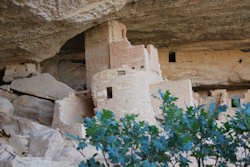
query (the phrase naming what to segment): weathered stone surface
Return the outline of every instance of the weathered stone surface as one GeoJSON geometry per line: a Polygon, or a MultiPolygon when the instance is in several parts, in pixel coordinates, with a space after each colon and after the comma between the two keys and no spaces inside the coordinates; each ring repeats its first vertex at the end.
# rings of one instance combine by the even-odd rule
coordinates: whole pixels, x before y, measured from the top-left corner
{"type": "Polygon", "coordinates": [[[96,110],[108,109],[114,112],[115,116],[118,120],[126,114],[138,114],[138,120],[146,121],[152,124],[156,124],[155,116],[152,105],[151,105],[149,84],[147,79],[145,77],[145,71],[140,71],[134,70],[127,68],[119,68],[117,69],[113,69],[105,70],[94,75],[92,80],[91,91],[95,106],[96,106],[96,110]]]}
{"type": "Polygon", "coordinates": [[[55,130],[49,130],[45,131],[37,131],[32,133],[31,135],[29,147],[29,154],[30,154],[35,157],[43,157],[53,159],[57,157],[61,152],[64,146],[64,140],[59,132],[55,130]]]}
{"type": "Polygon", "coordinates": [[[40,124],[38,123],[25,118],[12,116],[7,117],[5,116],[3,120],[3,121],[0,122],[0,129],[3,129],[7,134],[12,136],[13,135],[19,134],[24,135],[29,135],[34,132],[39,131],[52,129],[48,127],[40,124]]]}
{"type": "Polygon", "coordinates": [[[29,139],[30,136],[26,135],[11,135],[11,137],[9,139],[9,144],[13,147],[15,148],[16,153],[20,156],[22,156],[27,155],[28,151],[29,139]]]}
{"type": "Polygon", "coordinates": [[[30,78],[21,79],[15,80],[11,83],[11,88],[17,91],[22,92],[28,94],[34,95],[35,96],[53,100],[61,99],[69,95],[69,94],[74,92],[74,90],[66,85],[58,81],[53,77],[49,74],[48,74],[44,73],[46,74],[41,74],[37,76],[30,78]]]}
{"type": "Polygon", "coordinates": [[[18,96],[10,91],[3,89],[0,88],[0,97],[3,97],[9,100],[10,101],[12,101],[18,97],[18,96]]]}
{"type": "Polygon", "coordinates": [[[228,1],[224,0],[192,0],[194,1],[186,0],[138,0],[140,1],[128,3],[122,10],[118,12],[117,17],[128,26],[128,39],[136,44],[151,43],[158,47],[168,47],[174,50],[179,49],[197,50],[230,49],[249,48],[250,40],[250,4],[248,0],[243,0],[239,2],[238,0],[232,0],[228,1]]]}
{"type": "Polygon", "coordinates": [[[16,154],[14,150],[11,146],[4,144],[0,142],[0,165],[1,163],[2,162],[14,159],[16,155],[16,154]]]}
{"type": "Polygon", "coordinates": [[[75,164],[80,164],[80,162],[84,159],[86,158],[84,157],[83,156],[83,155],[73,147],[65,146],[62,151],[61,153],[58,157],[57,156],[55,160],[58,161],[67,161],[65,160],[69,161],[77,163],[75,164]]]}
{"type": "Polygon", "coordinates": [[[158,92],[160,90],[164,93],[168,90],[173,95],[179,98],[178,99],[176,102],[176,105],[182,108],[185,108],[187,104],[188,106],[193,105],[194,105],[194,102],[192,89],[192,85],[190,80],[183,80],[175,81],[165,80],[165,81],[155,84],[150,85],[151,101],[152,105],[157,116],[159,116],[163,113],[162,112],[160,109],[161,103],[162,105],[162,100],[158,98],[154,98],[160,96],[158,92]]]}
{"type": "Polygon", "coordinates": [[[17,99],[13,101],[13,105],[15,106],[15,115],[23,117],[37,121],[40,123],[50,126],[52,122],[53,116],[54,105],[51,101],[34,97],[25,95],[18,97],[17,99]]]}
{"type": "Polygon", "coordinates": [[[248,83],[250,80],[250,65],[249,67],[250,59],[250,52],[243,52],[239,50],[212,51],[203,51],[175,52],[176,62],[169,62],[169,49],[159,49],[159,54],[161,67],[164,77],[170,80],[191,79],[193,86],[208,85],[232,85],[242,84],[249,85],[248,83]]]}
{"type": "Polygon", "coordinates": [[[0,96],[0,116],[4,114],[5,115],[12,115],[14,111],[14,107],[13,107],[12,103],[8,102],[10,101],[0,96]]]}
{"type": "Polygon", "coordinates": [[[72,88],[79,91],[86,89],[86,68],[83,61],[84,59],[84,52],[80,53],[73,53],[62,55],[56,56],[43,62],[42,63],[41,68],[43,73],[48,73],[50,74],[57,79],[57,80],[65,83],[72,88]]]}
{"type": "Polygon", "coordinates": [[[31,0],[22,1],[10,0],[0,0],[0,19],[1,23],[0,28],[0,45],[1,43],[0,54],[1,64],[12,62],[24,62],[28,60],[39,61],[46,59],[55,55],[66,41],[77,34],[95,25],[99,22],[105,21],[104,16],[114,12],[118,10],[124,6],[127,0],[118,0],[114,1],[106,0],[74,0],[70,1],[66,0],[46,0],[39,2],[31,0]]]}
{"type": "Polygon", "coordinates": [[[55,55],[66,41],[75,35],[97,24],[111,18],[118,18],[128,26],[128,38],[135,43],[151,43],[161,47],[169,47],[173,49],[179,49],[184,47],[190,49],[228,49],[249,48],[250,28],[249,18],[250,14],[250,5],[248,0],[232,0],[228,1],[224,0],[197,0],[193,1],[183,0],[168,1],[162,0],[118,0],[114,1],[106,0],[93,1],[81,0],[65,1],[67,0],[46,0],[39,3],[31,0],[26,1],[2,0],[0,3],[1,36],[0,45],[1,43],[0,56],[1,60],[0,64],[4,64],[12,62],[24,62],[28,60],[40,61],[46,59],[55,55]],[[119,11],[127,2],[127,5],[120,11],[119,11]],[[117,12],[115,15],[111,14],[117,12]]]}
{"type": "Polygon", "coordinates": [[[4,78],[3,76],[3,81],[7,82],[14,81],[12,80],[28,77],[32,77],[30,76],[35,75],[39,73],[38,69],[39,70],[37,65],[35,64],[30,63],[27,63],[23,64],[16,64],[8,65],[5,67],[4,78]]]}
{"type": "Polygon", "coordinates": [[[85,136],[85,130],[82,124],[85,117],[89,117],[93,116],[94,113],[91,99],[83,95],[77,94],[79,95],[71,94],[70,96],[65,98],[61,100],[56,101],[54,114],[52,126],[53,128],[57,128],[61,130],[62,132],[67,133],[78,136],[83,137],[85,136]]]}
{"type": "Polygon", "coordinates": [[[85,157],[85,159],[90,159],[93,155],[97,154],[96,159],[100,161],[100,162],[104,162],[103,156],[100,150],[97,151],[95,146],[89,145],[82,151],[84,152],[82,152],[85,157]]]}
{"type": "Polygon", "coordinates": [[[76,162],[68,161],[53,161],[49,159],[44,158],[32,157],[16,157],[15,159],[4,162],[0,162],[0,167],[72,167],[80,165],[75,163],[76,162]]]}

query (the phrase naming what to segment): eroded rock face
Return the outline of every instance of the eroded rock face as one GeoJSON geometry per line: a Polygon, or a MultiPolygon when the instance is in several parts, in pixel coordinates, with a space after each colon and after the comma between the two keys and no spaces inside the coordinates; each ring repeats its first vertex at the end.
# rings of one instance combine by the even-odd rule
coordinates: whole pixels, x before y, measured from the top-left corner
{"type": "Polygon", "coordinates": [[[8,115],[12,115],[14,111],[14,109],[13,105],[9,102],[10,101],[0,96],[0,116],[1,114],[8,115]]]}
{"type": "Polygon", "coordinates": [[[60,48],[68,39],[100,22],[105,21],[104,16],[117,11],[124,6],[127,0],[118,0],[114,1],[106,0],[74,0],[70,1],[66,0],[49,0],[39,1],[27,0],[23,1],[9,0],[0,0],[0,42],[1,46],[0,53],[1,64],[5,64],[11,62],[24,62],[28,60],[31,61],[40,61],[53,56],[58,52],[60,48]]]}
{"type": "Polygon", "coordinates": [[[20,117],[17,117],[10,115],[8,117],[4,116],[2,119],[0,116],[1,121],[0,122],[0,129],[4,130],[6,133],[6,134],[11,136],[16,135],[28,135],[34,132],[38,131],[42,131],[49,130],[50,128],[46,126],[40,124],[34,121],[32,121],[28,119],[20,117]]]}
{"type": "Polygon", "coordinates": [[[8,161],[14,159],[16,154],[15,153],[13,148],[8,145],[1,143],[0,144],[0,165],[1,167],[1,162],[8,161]]]}
{"type": "Polygon", "coordinates": [[[10,101],[12,101],[18,97],[18,96],[9,90],[2,89],[0,86],[0,97],[2,97],[8,99],[10,101]]]}
{"type": "Polygon", "coordinates": [[[61,135],[58,131],[53,130],[49,130],[47,131],[41,131],[33,132],[31,135],[30,143],[29,148],[29,152],[32,156],[37,157],[44,157],[52,159],[56,158],[57,155],[60,154],[64,146],[64,141],[61,135]]]}
{"type": "Polygon", "coordinates": [[[43,73],[49,73],[59,81],[63,82],[72,88],[79,91],[86,89],[86,68],[84,62],[84,52],[80,53],[72,53],[63,55],[59,55],[47,60],[42,63],[41,68],[43,73]]]}
{"type": "Polygon", "coordinates": [[[69,94],[74,92],[74,90],[66,85],[56,80],[55,78],[48,74],[45,73],[31,78],[27,78],[15,80],[10,84],[11,89],[27,94],[28,94],[43,98],[48,99],[54,100],[61,99],[69,95],[69,94]]]}
{"type": "Polygon", "coordinates": [[[54,56],[65,42],[74,36],[92,27],[109,19],[119,19],[127,25],[128,29],[128,37],[131,42],[140,44],[145,43],[152,43],[158,47],[169,47],[172,49],[177,49],[184,48],[193,50],[212,49],[230,49],[249,48],[250,40],[250,4],[248,0],[232,0],[228,1],[224,0],[197,0],[193,1],[187,0],[117,0],[113,1],[107,0],[74,0],[70,1],[64,0],[46,0],[37,2],[32,0],[19,1],[13,0],[1,0],[0,5],[0,42],[1,46],[0,51],[1,65],[12,62],[41,61],[54,56]]]}
{"type": "Polygon", "coordinates": [[[228,1],[226,0],[172,0],[140,0],[134,3],[129,3],[116,15],[121,21],[127,25],[128,29],[128,39],[133,43],[139,44],[144,43],[151,43],[158,47],[168,47],[175,50],[183,49],[194,50],[232,49],[249,48],[250,42],[250,4],[248,0],[241,0],[243,1],[233,0],[228,1]]]}
{"type": "Polygon", "coordinates": [[[49,159],[45,158],[33,157],[16,157],[15,159],[3,162],[0,162],[0,167],[71,167],[79,165],[74,163],[75,162],[67,161],[53,161],[49,159]]]}
{"type": "Polygon", "coordinates": [[[17,154],[21,156],[27,155],[28,153],[29,137],[31,136],[25,135],[13,135],[9,138],[9,142],[11,146],[15,148],[17,154]]]}
{"type": "Polygon", "coordinates": [[[24,64],[16,64],[8,65],[5,67],[5,71],[3,79],[6,82],[10,82],[16,79],[28,77],[30,77],[39,73],[38,70],[38,68],[36,64],[28,63],[24,64]]]}
{"type": "Polygon", "coordinates": [[[55,159],[59,161],[62,160],[60,161],[66,160],[70,160],[68,161],[75,162],[78,166],[83,159],[83,155],[80,152],[76,150],[77,149],[72,147],[66,146],[65,146],[62,151],[60,155],[55,159]]]}
{"type": "Polygon", "coordinates": [[[54,105],[51,101],[34,97],[25,95],[23,95],[13,101],[13,103],[15,107],[15,115],[34,120],[46,125],[50,126],[52,122],[53,116],[54,105]]]}

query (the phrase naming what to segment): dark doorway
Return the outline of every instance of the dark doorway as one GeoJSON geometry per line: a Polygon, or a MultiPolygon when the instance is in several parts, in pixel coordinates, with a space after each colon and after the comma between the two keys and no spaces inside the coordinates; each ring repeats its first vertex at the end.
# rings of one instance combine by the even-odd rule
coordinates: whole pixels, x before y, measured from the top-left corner
{"type": "Polygon", "coordinates": [[[169,62],[176,62],[176,53],[174,52],[170,52],[169,55],[169,62]]]}
{"type": "Polygon", "coordinates": [[[113,96],[112,87],[107,87],[107,98],[109,99],[113,98],[113,96]]]}

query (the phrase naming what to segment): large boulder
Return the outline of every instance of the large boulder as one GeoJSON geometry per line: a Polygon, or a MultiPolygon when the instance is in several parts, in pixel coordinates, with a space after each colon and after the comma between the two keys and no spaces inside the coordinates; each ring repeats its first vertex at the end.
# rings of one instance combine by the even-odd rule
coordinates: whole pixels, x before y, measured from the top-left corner
{"type": "Polygon", "coordinates": [[[31,119],[39,122],[40,123],[50,126],[52,122],[53,116],[54,105],[51,101],[31,96],[23,95],[13,101],[14,107],[15,105],[15,115],[31,119]]]}
{"type": "Polygon", "coordinates": [[[16,155],[14,150],[11,146],[4,144],[0,142],[0,165],[1,163],[2,162],[14,159],[16,155]]]}
{"type": "Polygon", "coordinates": [[[48,127],[40,124],[36,122],[25,118],[13,116],[9,116],[8,118],[4,117],[5,118],[1,121],[0,122],[0,129],[4,130],[6,133],[7,134],[11,136],[18,134],[23,135],[29,135],[34,132],[46,130],[52,129],[48,127]]]}
{"type": "Polygon", "coordinates": [[[57,156],[55,160],[59,161],[63,161],[65,160],[74,162],[78,164],[80,164],[80,163],[84,158],[82,154],[79,151],[78,152],[76,148],[68,146],[65,146],[62,151],[60,155],[58,157],[57,156]]]}
{"type": "Polygon", "coordinates": [[[58,81],[65,83],[72,88],[78,91],[85,90],[86,88],[86,68],[83,62],[84,57],[84,53],[68,53],[70,54],[65,54],[56,56],[43,62],[42,61],[41,68],[43,73],[48,73],[55,77],[58,81]]]}
{"type": "Polygon", "coordinates": [[[74,90],[63,83],[62,83],[58,81],[53,77],[49,74],[48,74],[44,73],[46,74],[41,74],[34,77],[21,79],[14,80],[11,84],[11,89],[13,89],[19,92],[32,95],[43,98],[47,99],[56,100],[61,99],[69,95],[69,94],[74,92],[74,90]]]}
{"type": "Polygon", "coordinates": [[[15,148],[15,150],[17,154],[17,155],[24,156],[28,154],[28,149],[30,136],[28,135],[12,135],[9,139],[9,141],[8,139],[10,145],[15,148]]]}
{"type": "Polygon", "coordinates": [[[8,102],[10,101],[0,96],[0,117],[1,115],[1,114],[10,115],[12,115],[14,111],[14,107],[13,107],[12,103],[8,102]]]}
{"type": "Polygon", "coordinates": [[[33,132],[31,135],[29,149],[29,154],[35,157],[43,157],[47,158],[54,159],[60,154],[64,147],[64,140],[62,136],[58,131],[54,130],[49,130],[45,131],[41,131],[33,132]]]}
{"type": "Polygon", "coordinates": [[[18,96],[9,90],[2,89],[0,86],[0,97],[3,97],[9,100],[10,101],[12,101],[18,97],[18,96]]]}
{"type": "Polygon", "coordinates": [[[71,161],[53,161],[49,159],[45,158],[33,157],[15,157],[17,158],[8,161],[0,162],[0,167],[75,167],[79,165],[79,164],[76,163],[71,161]]]}
{"type": "Polygon", "coordinates": [[[14,112],[14,108],[12,104],[13,103],[8,102],[10,101],[2,97],[0,97],[0,130],[4,130],[2,128],[4,127],[2,127],[5,123],[3,122],[11,122],[11,116],[12,116],[14,112]]]}
{"type": "Polygon", "coordinates": [[[25,63],[27,64],[15,64],[7,65],[5,68],[4,76],[3,77],[3,81],[8,82],[10,82],[16,79],[22,78],[29,77],[33,75],[37,75],[39,73],[38,68],[39,67],[35,64],[29,63],[25,63]]]}

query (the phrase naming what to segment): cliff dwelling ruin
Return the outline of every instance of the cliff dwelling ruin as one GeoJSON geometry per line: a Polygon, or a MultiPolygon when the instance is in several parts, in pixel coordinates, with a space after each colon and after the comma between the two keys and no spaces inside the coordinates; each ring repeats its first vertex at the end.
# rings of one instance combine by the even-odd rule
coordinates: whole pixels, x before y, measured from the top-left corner
{"type": "MultiPolygon", "coordinates": [[[[6,167],[7,162],[21,162],[22,166],[11,165],[7,167],[32,167],[39,162],[44,167],[48,164],[54,164],[48,167],[69,167],[78,165],[82,156],[75,149],[75,143],[65,138],[64,134],[70,134],[85,138],[86,133],[82,123],[85,117],[95,117],[96,112],[105,109],[113,111],[118,120],[126,114],[139,114],[138,120],[145,120],[151,124],[157,125],[156,117],[161,117],[162,113],[160,109],[159,90],[163,92],[168,90],[179,99],[176,102],[177,106],[183,108],[187,106],[209,105],[213,99],[217,107],[224,104],[229,107],[228,112],[219,116],[218,120],[226,120],[226,114],[234,115],[237,108],[233,101],[243,104],[250,102],[250,6],[249,0],[214,1],[190,0],[163,1],[159,0],[119,0],[111,1],[107,0],[91,1],[74,0],[70,1],[46,0],[39,2],[29,0],[25,1],[3,0],[0,4],[0,151],[0,167],[6,167]],[[74,162],[70,160],[73,156],[74,162]]],[[[89,148],[86,157],[90,157],[98,152],[94,148],[89,148]]]]}

